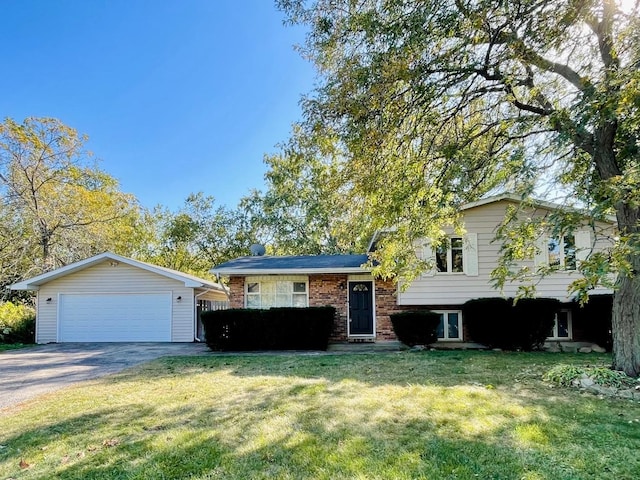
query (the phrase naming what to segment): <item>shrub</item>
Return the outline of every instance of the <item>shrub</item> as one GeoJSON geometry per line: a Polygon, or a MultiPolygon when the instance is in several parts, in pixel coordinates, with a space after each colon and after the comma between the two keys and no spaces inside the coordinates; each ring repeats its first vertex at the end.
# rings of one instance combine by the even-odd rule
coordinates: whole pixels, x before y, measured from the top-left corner
{"type": "Polygon", "coordinates": [[[574,330],[578,325],[582,328],[585,339],[586,340],[596,343],[610,352],[613,345],[611,329],[613,297],[610,295],[594,295],[589,297],[589,301],[581,307],[577,302],[572,310],[574,325],[574,330]]]}
{"type": "Polygon", "coordinates": [[[403,343],[410,346],[421,345],[427,345],[437,341],[437,335],[436,331],[440,321],[440,315],[431,311],[423,310],[425,311],[411,311],[396,313],[390,315],[391,322],[395,333],[398,339],[403,343]]]}
{"type": "Polygon", "coordinates": [[[470,337],[475,341],[493,348],[501,348],[507,350],[521,350],[528,351],[540,348],[552,331],[555,316],[560,308],[560,302],[555,299],[540,298],[530,299],[520,299],[514,304],[514,299],[494,298],[485,298],[467,301],[462,309],[470,337]]]}
{"type": "Polygon", "coordinates": [[[335,315],[335,307],[310,307],[306,308],[234,309],[203,312],[201,316],[205,331],[205,341],[212,350],[229,351],[273,350],[326,350],[335,315]]]}
{"type": "Polygon", "coordinates": [[[34,343],[35,339],[35,310],[31,307],[24,305],[5,302],[0,305],[0,342],[5,343],[34,343]]]}

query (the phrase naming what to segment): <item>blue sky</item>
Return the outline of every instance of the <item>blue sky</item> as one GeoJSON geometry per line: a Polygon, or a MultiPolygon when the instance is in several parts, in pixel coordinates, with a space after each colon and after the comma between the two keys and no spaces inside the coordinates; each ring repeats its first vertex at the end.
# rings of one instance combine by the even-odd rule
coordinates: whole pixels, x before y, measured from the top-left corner
{"type": "Polygon", "coordinates": [[[52,116],[90,137],[88,145],[103,169],[119,180],[123,191],[135,194],[143,205],[150,208],[159,203],[176,209],[190,192],[202,191],[216,197],[217,202],[231,207],[252,188],[263,188],[264,154],[277,152],[276,144],[288,139],[291,123],[301,118],[300,97],[314,87],[314,68],[295,51],[292,45],[302,43],[305,34],[300,28],[283,25],[283,17],[271,0],[3,0],[0,7],[0,54],[2,70],[0,77],[0,117],[20,121],[29,116],[52,116]]]}

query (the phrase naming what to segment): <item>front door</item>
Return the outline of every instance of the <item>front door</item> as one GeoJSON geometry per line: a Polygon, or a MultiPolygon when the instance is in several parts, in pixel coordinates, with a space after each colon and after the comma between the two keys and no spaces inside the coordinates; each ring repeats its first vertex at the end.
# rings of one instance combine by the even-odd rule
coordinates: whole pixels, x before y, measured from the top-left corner
{"type": "Polygon", "coordinates": [[[350,335],[374,335],[373,324],[373,281],[358,281],[356,282],[349,282],[349,320],[350,324],[349,331],[350,335]]]}

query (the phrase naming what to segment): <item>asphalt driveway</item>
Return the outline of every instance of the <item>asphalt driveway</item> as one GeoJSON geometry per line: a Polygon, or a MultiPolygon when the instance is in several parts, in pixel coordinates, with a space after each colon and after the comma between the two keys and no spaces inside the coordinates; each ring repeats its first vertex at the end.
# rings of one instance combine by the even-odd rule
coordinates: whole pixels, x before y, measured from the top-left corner
{"type": "Polygon", "coordinates": [[[124,369],[164,356],[202,355],[210,351],[204,343],[65,343],[42,345],[16,350],[11,350],[0,353],[0,409],[18,404],[34,397],[83,381],[118,372],[124,369]]]}

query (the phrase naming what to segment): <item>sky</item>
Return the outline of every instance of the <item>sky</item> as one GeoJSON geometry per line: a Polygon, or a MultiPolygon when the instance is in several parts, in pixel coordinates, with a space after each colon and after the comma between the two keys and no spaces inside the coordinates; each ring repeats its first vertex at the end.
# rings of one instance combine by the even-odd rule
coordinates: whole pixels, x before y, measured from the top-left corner
{"type": "Polygon", "coordinates": [[[283,25],[284,16],[270,0],[4,0],[0,3],[0,120],[8,117],[20,122],[28,117],[54,117],[89,137],[88,148],[99,161],[99,167],[120,181],[121,191],[134,194],[143,206],[150,208],[160,204],[176,210],[190,193],[201,191],[216,198],[216,204],[232,207],[252,189],[264,189],[264,155],[278,152],[277,145],[288,140],[292,123],[301,118],[300,97],[314,88],[314,67],[293,48],[304,41],[303,28],[283,25]]]}

